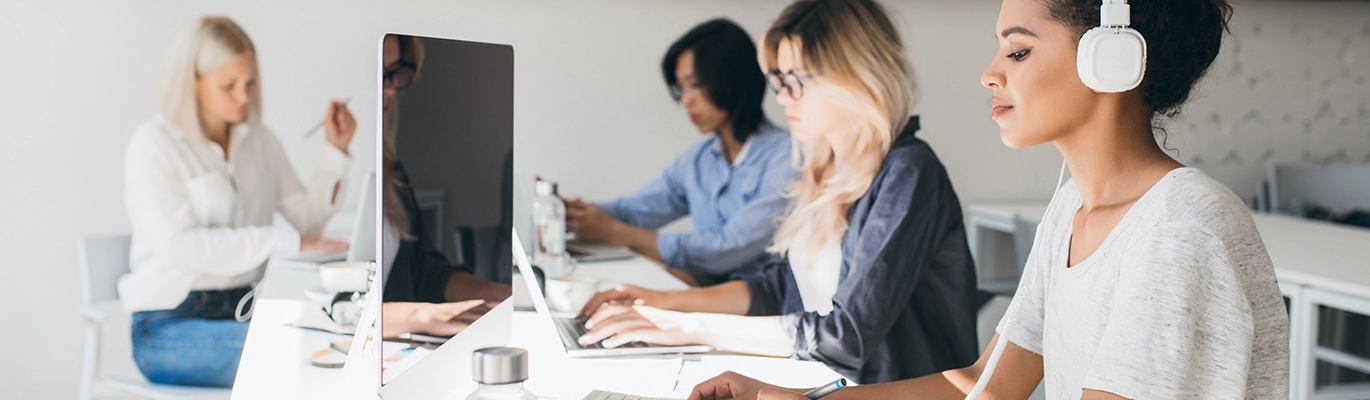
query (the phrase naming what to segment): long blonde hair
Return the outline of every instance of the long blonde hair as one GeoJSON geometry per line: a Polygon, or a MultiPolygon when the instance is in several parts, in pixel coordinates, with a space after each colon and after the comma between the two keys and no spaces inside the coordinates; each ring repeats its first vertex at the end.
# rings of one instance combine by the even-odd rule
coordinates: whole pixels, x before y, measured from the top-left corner
{"type": "MultiPolygon", "coordinates": [[[[241,57],[256,57],[255,47],[246,33],[229,18],[221,16],[203,16],[194,25],[176,38],[165,61],[158,88],[158,104],[163,117],[191,138],[205,138],[200,123],[196,80],[203,75],[213,73],[226,64],[241,57]]],[[[253,68],[258,81],[257,89],[252,91],[244,123],[259,121],[262,115],[261,78],[254,61],[253,68]]]]}
{"type": "Polygon", "coordinates": [[[801,0],[787,7],[765,33],[761,53],[762,67],[769,71],[777,70],[778,49],[782,40],[800,43],[800,61],[816,77],[803,88],[806,94],[820,95],[842,110],[850,123],[848,135],[824,134],[807,149],[793,152],[796,161],[802,176],[788,187],[787,195],[792,199],[769,251],[781,254],[798,247],[813,255],[827,240],[839,240],[848,227],[847,211],[869,188],[882,162],[906,123],[915,102],[915,87],[912,68],[907,58],[898,32],[882,7],[872,0],[801,0]],[[850,139],[843,154],[838,154],[830,142],[831,138],[850,139]],[[805,243],[794,243],[806,226],[810,233],[805,243]]]}

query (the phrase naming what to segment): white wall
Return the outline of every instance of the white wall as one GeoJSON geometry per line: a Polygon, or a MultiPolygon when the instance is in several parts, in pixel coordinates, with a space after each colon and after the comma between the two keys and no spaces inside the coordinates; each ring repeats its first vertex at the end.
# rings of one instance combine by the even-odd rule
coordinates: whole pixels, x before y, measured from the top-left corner
{"type": "MultiPolygon", "coordinates": [[[[160,63],[172,36],[202,13],[224,13],[236,19],[256,41],[261,57],[267,123],[276,129],[301,175],[310,173],[321,138],[304,143],[297,137],[319,120],[326,98],[350,96],[361,127],[353,152],[374,152],[375,47],[382,32],[395,31],[512,44],[516,53],[516,178],[526,182],[536,172],[563,183],[563,193],[603,199],[626,193],[655,176],[681,150],[700,137],[668,97],[658,72],[659,58],[670,43],[699,21],[718,16],[731,17],[756,37],[788,1],[493,1],[374,1],[95,2],[0,0],[0,205],[0,251],[6,286],[0,292],[0,344],[0,398],[71,398],[79,364],[75,242],[79,236],[127,230],[121,197],[123,149],[134,126],[155,113],[153,88],[160,63]]],[[[1365,81],[1370,72],[1370,2],[1247,1],[1238,3],[1233,33],[1204,92],[1170,128],[1182,161],[1205,169],[1243,195],[1250,193],[1264,161],[1366,160],[1370,155],[1370,95],[1365,81]]],[[[964,203],[1049,197],[1059,157],[1049,146],[1013,151],[1000,145],[995,125],[987,117],[989,91],[980,87],[977,78],[997,47],[991,37],[998,1],[889,0],[916,65],[921,87],[923,134],[944,160],[964,203]]]]}
{"type": "Polygon", "coordinates": [[[1245,198],[1254,193],[1257,183],[1265,177],[1267,163],[1285,164],[1350,162],[1370,163],[1370,55],[1370,2],[1322,2],[1318,1],[1272,2],[1249,1],[1238,4],[1232,23],[1232,38],[1227,40],[1211,74],[1188,109],[1169,125],[1180,161],[1206,171],[1245,198]]]}

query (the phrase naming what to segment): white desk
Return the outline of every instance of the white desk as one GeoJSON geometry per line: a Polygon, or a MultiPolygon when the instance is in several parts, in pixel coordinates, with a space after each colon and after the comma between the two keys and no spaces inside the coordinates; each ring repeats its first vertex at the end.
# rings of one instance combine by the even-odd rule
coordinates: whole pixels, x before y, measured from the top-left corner
{"type": "Polygon", "coordinates": [[[1276,270],[1282,293],[1290,301],[1290,317],[1291,399],[1370,399],[1370,385],[1361,384],[1337,385],[1321,388],[1315,388],[1317,360],[1370,374],[1370,360],[1318,345],[1318,331],[1326,325],[1320,323],[1318,308],[1323,306],[1370,316],[1370,264],[1370,230],[1284,216],[1256,214],[1254,218],[1276,270]]]}
{"type": "MultiPolygon", "coordinates": [[[[302,385],[301,382],[336,382],[341,375],[341,369],[328,369],[313,367],[309,360],[314,353],[327,348],[329,341],[350,340],[350,336],[301,329],[285,326],[306,313],[322,313],[319,307],[304,297],[304,291],[320,286],[316,263],[274,258],[269,261],[263,278],[257,287],[250,326],[232,393],[231,399],[306,398],[317,398],[329,393],[336,385],[302,385]]],[[[323,236],[344,240],[350,240],[356,211],[342,211],[333,216],[323,228],[323,236]]]]}
{"type": "MultiPolygon", "coordinates": [[[[1282,293],[1290,301],[1290,317],[1291,399],[1370,399],[1370,385],[1337,385],[1315,389],[1317,360],[1370,374],[1370,360],[1317,345],[1319,328],[1318,307],[1323,306],[1370,316],[1370,259],[1370,230],[1277,215],[1255,214],[1253,217],[1276,271],[1282,293]]],[[[1014,234],[1013,219],[1029,219],[1038,223],[1047,202],[1026,202],[977,205],[970,205],[972,245],[978,257],[977,264],[983,260],[1003,260],[1002,254],[1013,253],[1012,240],[1006,242],[992,235],[1014,234]]]]}
{"type": "MultiPolygon", "coordinates": [[[[530,379],[525,385],[534,394],[579,400],[593,390],[604,390],[650,397],[685,398],[696,384],[729,370],[745,374],[773,384],[796,387],[823,385],[841,377],[821,363],[806,361],[715,353],[699,355],[679,355],[591,359],[567,357],[551,322],[531,312],[515,312],[511,345],[527,349],[530,353],[530,379]],[[675,385],[678,373],[679,384],[675,385]]],[[[655,264],[642,258],[625,261],[580,264],[575,273],[600,277],[602,291],[622,283],[630,283],[657,290],[681,290],[689,287],[655,264]]],[[[462,400],[465,394],[454,394],[448,400],[462,400]]]]}
{"type": "MultiPolygon", "coordinates": [[[[677,355],[602,359],[575,359],[567,357],[550,322],[530,312],[515,312],[510,344],[530,351],[530,378],[525,387],[538,395],[569,399],[581,399],[592,390],[608,390],[646,396],[685,397],[694,385],[727,370],[737,371],[772,383],[788,386],[820,386],[840,377],[821,363],[792,360],[719,354],[686,355],[683,369],[677,355]],[[675,385],[678,371],[680,376],[679,386],[675,385]]],[[[233,393],[233,399],[299,398],[335,398],[342,370],[311,367],[308,360],[312,354],[326,347],[329,341],[347,337],[284,326],[306,312],[320,312],[303,297],[303,291],[317,285],[317,270],[312,264],[272,261],[259,288],[259,296],[233,393]]],[[[654,289],[674,290],[688,287],[652,262],[639,258],[633,260],[580,264],[576,273],[600,277],[604,289],[624,282],[654,289]]],[[[462,400],[475,384],[468,384],[457,389],[449,398],[462,400]]]]}
{"type": "Polygon", "coordinates": [[[341,376],[341,369],[326,369],[312,366],[309,360],[314,353],[327,348],[330,341],[350,340],[350,336],[307,330],[286,326],[306,313],[322,313],[318,306],[304,298],[304,291],[319,285],[317,265],[312,263],[273,260],[269,262],[265,276],[259,286],[249,330],[232,393],[232,399],[262,399],[285,398],[296,399],[338,397],[334,391],[341,376]]]}

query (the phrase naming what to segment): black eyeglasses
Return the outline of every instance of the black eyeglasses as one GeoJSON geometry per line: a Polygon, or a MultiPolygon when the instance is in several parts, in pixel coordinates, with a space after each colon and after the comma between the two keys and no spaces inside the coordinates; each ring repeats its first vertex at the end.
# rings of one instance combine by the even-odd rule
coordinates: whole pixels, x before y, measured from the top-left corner
{"type": "Polygon", "coordinates": [[[678,83],[669,85],[670,94],[676,102],[680,102],[685,95],[693,95],[697,96],[703,93],[704,89],[701,85],[696,84],[682,85],[678,83]]]}
{"type": "Polygon", "coordinates": [[[383,83],[391,83],[397,91],[403,90],[413,83],[416,74],[417,66],[414,64],[404,60],[399,60],[395,63],[393,68],[388,68],[383,71],[383,83]]]}
{"type": "Polygon", "coordinates": [[[768,84],[773,91],[778,96],[783,89],[792,99],[799,100],[803,95],[803,90],[804,82],[815,77],[814,73],[800,76],[791,71],[787,73],[782,73],[779,71],[770,71],[766,76],[768,84]]]}

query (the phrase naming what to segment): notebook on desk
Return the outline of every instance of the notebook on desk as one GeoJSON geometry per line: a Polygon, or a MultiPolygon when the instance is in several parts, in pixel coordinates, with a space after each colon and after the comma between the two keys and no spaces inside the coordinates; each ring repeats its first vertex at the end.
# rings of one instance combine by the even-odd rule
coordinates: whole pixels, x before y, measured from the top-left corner
{"type": "Polygon", "coordinates": [[[637,254],[627,247],[580,240],[571,240],[566,243],[566,250],[573,259],[578,262],[589,262],[610,261],[634,258],[637,254]]]}

